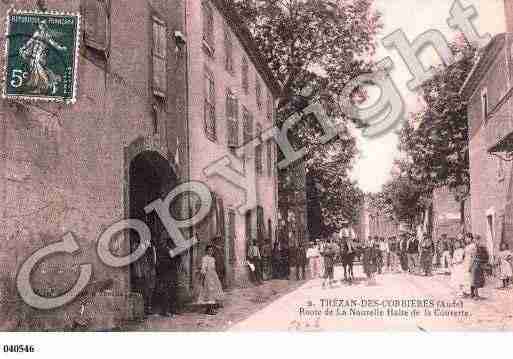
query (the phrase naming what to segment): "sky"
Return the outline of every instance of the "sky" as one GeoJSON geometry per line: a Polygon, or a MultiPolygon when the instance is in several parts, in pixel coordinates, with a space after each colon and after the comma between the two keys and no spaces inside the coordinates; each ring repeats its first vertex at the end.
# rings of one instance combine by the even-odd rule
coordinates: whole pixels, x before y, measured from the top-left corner
{"type": "MultiPolygon", "coordinates": [[[[450,16],[449,12],[454,0],[375,0],[376,9],[382,13],[384,28],[378,37],[379,41],[397,29],[402,29],[410,41],[429,29],[436,29],[442,32],[450,42],[457,34],[447,25],[446,21],[450,16]]],[[[397,149],[398,139],[396,133],[392,132],[383,136],[370,140],[357,135],[360,157],[356,163],[352,176],[359,184],[360,188],[366,192],[379,192],[390,176],[394,159],[398,157],[399,153],[397,149]]],[[[461,4],[465,7],[472,5],[477,9],[477,16],[472,20],[480,34],[490,33],[492,36],[505,31],[504,9],[503,0],[460,0],[461,4]]],[[[376,55],[376,60],[378,61],[388,56],[394,61],[394,67],[390,73],[393,80],[406,103],[406,113],[413,112],[419,108],[418,96],[407,88],[406,83],[412,78],[406,66],[401,58],[395,50],[389,50],[380,45],[376,55]]],[[[441,63],[433,50],[427,48],[420,56],[425,66],[436,65],[441,63]]]]}

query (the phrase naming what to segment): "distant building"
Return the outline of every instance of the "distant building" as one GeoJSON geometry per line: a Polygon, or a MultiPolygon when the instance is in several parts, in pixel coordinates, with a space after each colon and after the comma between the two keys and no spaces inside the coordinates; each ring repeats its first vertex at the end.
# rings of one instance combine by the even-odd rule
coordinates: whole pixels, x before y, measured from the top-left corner
{"type": "Polygon", "coordinates": [[[362,236],[366,240],[370,237],[374,238],[376,236],[386,238],[395,237],[399,237],[399,223],[388,214],[384,213],[382,209],[374,207],[366,196],[363,205],[361,206],[359,224],[356,231],[358,236],[362,236]]]}
{"type": "Polygon", "coordinates": [[[441,234],[446,234],[449,238],[452,237],[456,238],[463,230],[466,232],[471,232],[470,208],[470,195],[462,202],[456,200],[454,193],[450,191],[448,187],[441,187],[434,190],[432,196],[432,232],[433,238],[440,238],[441,234]]]}

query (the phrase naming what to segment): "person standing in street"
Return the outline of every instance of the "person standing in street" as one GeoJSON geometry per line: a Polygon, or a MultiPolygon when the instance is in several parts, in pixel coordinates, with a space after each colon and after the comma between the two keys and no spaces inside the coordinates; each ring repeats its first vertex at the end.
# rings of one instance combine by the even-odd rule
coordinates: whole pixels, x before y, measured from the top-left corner
{"type": "Polygon", "coordinates": [[[197,303],[202,305],[206,305],[206,314],[211,315],[217,314],[216,310],[224,298],[224,293],[219,279],[217,274],[214,253],[214,248],[212,245],[208,245],[206,249],[206,254],[202,259],[200,273],[200,290],[197,303]]]}
{"type": "Polygon", "coordinates": [[[258,285],[262,284],[261,263],[261,257],[259,248],[256,242],[256,240],[252,240],[250,245],[248,249],[248,253],[247,258],[249,263],[251,263],[254,267],[254,282],[257,286],[258,285]]]}
{"type": "Polygon", "coordinates": [[[419,242],[416,236],[412,235],[409,240],[408,243],[407,251],[408,261],[408,269],[410,273],[414,274],[416,270],[417,266],[417,263],[419,255],[419,242]]]}
{"type": "Polygon", "coordinates": [[[479,289],[484,287],[485,283],[485,267],[488,263],[489,259],[488,251],[480,236],[478,235],[475,240],[475,251],[471,261],[470,273],[471,275],[471,297],[476,300],[480,299],[478,291],[479,289]]]}
{"type": "Polygon", "coordinates": [[[157,245],[156,250],[157,263],[156,270],[156,276],[157,280],[156,291],[158,294],[154,300],[162,316],[168,317],[176,315],[177,294],[176,296],[178,284],[178,269],[180,265],[180,257],[176,256],[173,257],[171,252],[174,245],[171,239],[167,237],[167,234],[162,234],[162,237],[157,245]]]}
{"type": "Polygon", "coordinates": [[[308,261],[310,274],[310,279],[314,279],[319,277],[320,269],[320,262],[319,260],[320,254],[316,245],[314,242],[310,242],[310,245],[306,253],[306,257],[308,261]]]}
{"type": "Polygon", "coordinates": [[[454,289],[461,298],[469,295],[465,292],[466,284],[466,277],[465,256],[465,250],[463,246],[463,242],[460,240],[456,240],[455,245],[455,249],[452,257],[451,266],[451,284],[454,289]]]}
{"type": "Polygon", "coordinates": [[[338,249],[331,237],[325,245],[324,244],[323,250],[321,254],[324,258],[324,270],[325,268],[324,276],[324,280],[322,286],[324,288],[328,287],[326,286],[332,287],[334,279],[334,265],[335,257],[338,251],[338,249]]]}
{"type": "Polygon", "coordinates": [[[420,263],[425,276],[431,276],[432,274],[433,257],[434,249],[434,244],[431,238],[428,234],[424,234],[422,241],[420,244],[420,263]]]}
{"type": "MultiPolygon", "coordinates": [[[[381,255],[382,260],[381,261],[381,267],[384,267],[387,271],[391,268],[389,268],[390,264],[389,251],[389,243],[387,238],[381,237],[379,244],[379,247],[381,255]]],[[[382,271],[380,269],[380,275],[382,271]]]]}
{"type": "Polygon", "coordinates": [[[448,242],[444,241],[441,245],[442,245],[442,249],[441,262],[442,272],[447,275],[451,273],[451,265],[452,259],[450,247],[448,242]]]}
{"type": "Polygon", "coordinates": [[[400,234],[399,247],[399,251],[401,267],[404,272],[405,272],[409,271],[408,264],[408,238],[407,233],[403,232],[400,234]]]}
{"type": "Polygon", "coordinates": [[[397,240],[396,237],[391,237],[389,243],[389,248],[390,264],[390,268],[389,268],[392,273],[398,273],[400,265],[399,264],[399,245],[397,240]]]}
{"type": "Polygon", "coordinates": [[[509,282],[510,282],[513,276],[513,270],[511,262],[513,258],[513,253],[509,249],[508,243],[502,242],[500,245],[500,251],[498,255],[499,274],[499,278],[502,282],[502,287],[499,289],[505,289],[509,286],[509,282]]]}
{"type": "Polygon", "coordinates": [[[301,241],[297,246],[296,251],[296,279],[297,281],[302,280],[306,280],[305,272],[306,262],[307,262],[306,255],[306,250],[304,245],[301,241]]]}
{"type": "Polygon", "coordinates": [[[368,278],[369,282],[373,280],[374,275],[377,271],[377,264],[378,258],[377,251],[374,244],[370,241],[369,243],[365,243],[362,252],[362,261],[364,272],[368,278]]]}

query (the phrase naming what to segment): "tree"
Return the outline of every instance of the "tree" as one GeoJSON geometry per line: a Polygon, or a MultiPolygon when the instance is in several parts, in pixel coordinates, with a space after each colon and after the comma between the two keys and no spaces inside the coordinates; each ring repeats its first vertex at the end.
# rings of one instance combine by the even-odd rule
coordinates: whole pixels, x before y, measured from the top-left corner
{"type": "Polygon", "coordinates": [[[460,96],[459,91],[472,68],[475,60],[475,49],[461,44],[459,46],[453,45],[453,49],[461,60],[444,69],[440,69],[435,77],[422,85],[423,98],[426,104],[425,108],[414,115],[413,121],[405,124],[400,137],[400,149],[405,153],[411,164],[410,176],[417,184],[425,187],[425,191],[429,191],[437,187],[446,186],[452,189],[468,188],[470,179],[469,171],[468,142],[469,136],[467,116],[467,102],[460,96]]]}
{"type": "MultiPolygon", "coordinates": [[[[307,148],[307,154],[304,164],[309,175],[317,178],[316,182],[329,191],[320,197],[323,218],[330,227],[335,222],[354,217],[357,210],[354,202],[342,203],[341,199],[359,192],[354,183],[347,178],[357,152],[355,142],[347,127],[347,121],[339,106],[339,96],[347,83],[361,74],[372,70],[371,56],[376,48],[375,37],[381,28],[380,15],[372,9],[372,0],[337,1],[333,0],[232,0],[244,20],[269,68],[283,86],[278,103],[278,126],[292,113],[305,106],[308,101],[317,100],[322,103],[327,113],[337,124],[339,135],[328,144],[320,144],[319,139],[322,135],[322,129],[312,117],[308,118],[293,130],[290,139],[296,148],[307,148]],[[299,95],[304,88],[309,88],[313,91],[305,97],[299,95]],[[334,177],[341,183],[334,187],[334,177]]],[[[280,201],[289,204],[286,193],[296,193],[299,184],[290,180],[290,170],[279,171],[280,201]]]]}

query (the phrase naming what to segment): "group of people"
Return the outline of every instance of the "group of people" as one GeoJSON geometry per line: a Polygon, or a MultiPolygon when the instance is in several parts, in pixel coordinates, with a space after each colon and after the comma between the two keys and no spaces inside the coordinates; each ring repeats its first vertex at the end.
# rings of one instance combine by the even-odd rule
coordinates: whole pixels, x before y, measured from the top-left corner
{"type": "Polygon", "coordinates": [[[341,232],[333,235],[325,240],[319,238],[310,243],[309,247],[306,251],[304,260],[299,261],[304,264],[302,271],[304,273],[304,267],[308,262],[309,271],[312,278],[324,278],[323,287],[332,286],[334,282],[334,268],[335,264],[341,262],[344,269],[344,280],[352,281],[353,277],[352,264],[359,251],[359,245],[353,236],[341,232]]]}
{"type": "MultiPolygon", "coordinates": [[[[296,279],[306,279],[306,267],[308,266],[311,279],[322,278],[324,288],[333,286],[334,280],[334,265],[341,261],[344,268],[344,278],[350,282],[353,278],[352,265],[355,258],[360,258],[367,278],[372,279],[376,273],[387,271],[394,273],[405,272],[413,274],[433,275],[433,266],[439,266],[442,272],[451,275],[451,283],[457,294],[463,297],[480,298],[478,290],[484,286],[490,258],[486,245],[479,235],[466,234],[460,238],[448,238],[445,234],[435,243],[427,233],[420,237],[403,231],[398,239],[393,237],[386,239],[378,237],[371,238],[367,241],[359,241],[351,236],[336,234],[325,240],[317,239],[306,248],[301,242],[295,249],[296,279]]],[[[206,305],[206,314],[215,314],[224,297],[223,289],[216,267],[215,249],[213,245],[208,245],[199,272],[200,284],[196,303],[206,305]]],[[[499,252],[496,258],[498,276],[502,282],[502,288],[506,288],[513,283],[513,254],[506,243],[501,243],[499,252]]],[[[259,247],[254,240],[248,247],[247,260],[255,283],[259,284],[263,281],[262,258],[259,247]]],[[[276,263],[277,271],[280,267],[280,262],[276,263]]],[[[168,298],[165,302],[174,302],[168,298]]],[[[164,308],[169,311],[175,308],[164,308]]]]}

